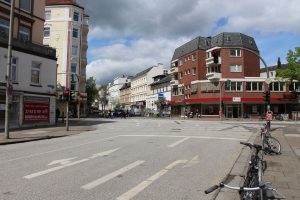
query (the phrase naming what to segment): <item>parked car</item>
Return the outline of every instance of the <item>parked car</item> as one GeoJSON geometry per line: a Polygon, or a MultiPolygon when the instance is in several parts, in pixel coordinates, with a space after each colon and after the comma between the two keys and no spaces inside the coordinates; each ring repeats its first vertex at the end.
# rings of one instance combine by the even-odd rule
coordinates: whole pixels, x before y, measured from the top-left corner
{"type": "Polygon", "coordinates": [[[126,113],[125,111],[121,109],[116,109],[118,110],[114,110],[113,113],[113,117],[123,117],[127,114],[126,113]]]}

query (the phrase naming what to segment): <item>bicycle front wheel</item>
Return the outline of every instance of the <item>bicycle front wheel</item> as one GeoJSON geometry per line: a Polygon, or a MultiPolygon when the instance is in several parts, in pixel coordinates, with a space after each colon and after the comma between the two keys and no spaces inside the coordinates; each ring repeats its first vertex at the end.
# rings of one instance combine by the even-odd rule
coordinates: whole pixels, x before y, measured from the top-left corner
{"type": "Polygon", "coordinates": [[[281,153],[281,145],[279,141],[275,138],[271,136],[267,137],[265,137],[265,146],[269,147],[271,149],[278,154],[281,153]]]}

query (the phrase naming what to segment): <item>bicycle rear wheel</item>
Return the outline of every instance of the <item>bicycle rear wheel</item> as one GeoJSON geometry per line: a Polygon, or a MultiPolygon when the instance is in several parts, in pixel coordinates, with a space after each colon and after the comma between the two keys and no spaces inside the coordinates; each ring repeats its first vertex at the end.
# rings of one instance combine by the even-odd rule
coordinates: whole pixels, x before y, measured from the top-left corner
{"type": "Polygon", "coordinates": [[[279,141],[275,138],[271,136],[263,138],[266,140],[264,140],[265,146],[266,146],[274,151],[278,154],[281,153],[281,145],[279,141]]]}

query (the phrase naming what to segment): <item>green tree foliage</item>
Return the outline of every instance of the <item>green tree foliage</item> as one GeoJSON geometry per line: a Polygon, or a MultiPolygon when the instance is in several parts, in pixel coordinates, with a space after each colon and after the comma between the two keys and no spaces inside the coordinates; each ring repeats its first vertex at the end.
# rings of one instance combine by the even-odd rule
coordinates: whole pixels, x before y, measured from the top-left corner
{"type": "Polygon", "coordinates": [[[96,80],[92,77],[91,77],[87,79],[86,84],[87,101],[87,105],[89,109],[90,108],[95,99],[99,98],[98,97],[98,90],[96,86],[96,80]]]}
{"type": "Polygon", "coordinates": [[[159,113],[160,117],[162,115],[163,107],[165,106],[166,102],[166,98],[162,97],[159,97],[157,101],[155,101],[155,103],[157,106],[159,113]]]}
{"type": "Polygon", "coordinates": [[[276,76],[279,77],[286,79],[288,83],[291,83],[291,81],[296,80],[299,82],[300,82],[300,47],[296,47],[295,50],[296,51],[289,50],[287,54],[287,69],[282,69],[278,67],[276,70],[276,76]]]}

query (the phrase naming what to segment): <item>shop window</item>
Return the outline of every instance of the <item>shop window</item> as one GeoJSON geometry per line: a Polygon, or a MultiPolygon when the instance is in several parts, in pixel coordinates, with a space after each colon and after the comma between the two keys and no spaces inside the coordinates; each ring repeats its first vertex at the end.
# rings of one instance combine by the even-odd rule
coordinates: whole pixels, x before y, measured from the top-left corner
{"type": "Polygon", "coordinates": [[[263,91],[264,89],[263,85],[264,86],[263,82],[246,82],[246,90],[249,91],[263,91]]]}
{"type": "Polygon", "coordinates": [[[225,82],[225,90],[228,91],[242,91],[242,82],[237,82],[231,81],[229,82],[225,82]]]}
{"type": "Polygon", "coordinates": [[[269,87],[270,91],[285,91],[285,83],[283,82],[273,82],[269,84],[269,87]]]}
{"type": "Polygon", "coordinates": [[[0,18],[0,34],[6,37],[8,37],[9,31],[9,21],[2,18],[0,18]]]}

